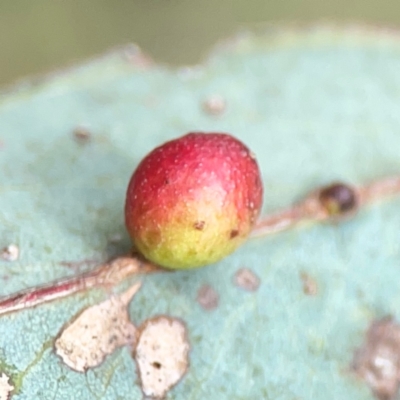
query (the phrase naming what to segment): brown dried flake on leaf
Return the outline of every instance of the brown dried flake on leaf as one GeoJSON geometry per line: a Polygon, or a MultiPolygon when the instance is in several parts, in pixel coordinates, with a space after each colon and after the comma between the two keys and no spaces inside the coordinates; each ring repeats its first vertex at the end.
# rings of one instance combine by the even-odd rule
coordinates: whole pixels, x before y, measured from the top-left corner
{"type": "Polygon", "coordinates": [[[14,388],[9,382],[9,378],[6,374],[2,373],[0,375],[0,400],[8,400],[10,399],[10,395],[14,388]]]}
{"type": "Polygon", "coordinates": [[[200,306],[206,310],[212,310],[218,307],[219,303],[219,296],[218,294],[213,287],[207,284],[201,286],[197,294],[197,301],[200,305],[200,306]]]}
{"type": "Polygon", "coordinates": [[[186,327],[182,321],[178,319],[160,316],[147,320],[139,329],[139,337],[135,353],[135,358],[138,366],[142,390],[145,396],[155,399],[162,399],[171,388],[178,383],[187,371],[189,363],[189,351],[190,347],[187,337],[186,327]]]}
{"type": "Polygon", "coordinates": [[[260,280],[258,276],[251,270],[247,268],[242,268],[238,270],[234,276],[234,284],[239,287],[247,291],[251,291],[252,292],[256,291],[259,287],[260,283],[260,280]]]}
{"type": "Polygon", "coordinates": [[[10,244],[1,250],[0,254],[0,258],[6,261],[14,261],[18,260],[19,256],[19,248],[18,246],[14,244],[10,244]]]}
{"type": "Polygon", "coordinates": [[[64,363],[74,370],[83,372],[90,368],[98,366],[104,359],[116,349],[127,344],[136,345],[137,329],[130,321],[127,309],[128,305],[132,298],[139,289],[142,284],[138,283],[119,296],[114,296],[103,302],[86,309],[77,316],[73,322],[63,329],[55,343],[55,353],[60,356],[64,363]]]}
{"type": "Polygon", "coordinates": [[[400,381],[400,325],[394,322],[391,317],[387,317],[372,323],[367,332],[365,342],[362,347],[357,350],[354,357],[353,368],[357,374],[363,379],[372,390],[378,399],[383,400],[387,400],[394,399],[398,392],[400,381]]]}
{"type": "Polygon", "coordinates": [[[314,296],[318,294],[318,285],[315,279],[305,272],[301,272],[300,276],[303,284],[303,290],[304,294],[311,296],[314,296]]]}

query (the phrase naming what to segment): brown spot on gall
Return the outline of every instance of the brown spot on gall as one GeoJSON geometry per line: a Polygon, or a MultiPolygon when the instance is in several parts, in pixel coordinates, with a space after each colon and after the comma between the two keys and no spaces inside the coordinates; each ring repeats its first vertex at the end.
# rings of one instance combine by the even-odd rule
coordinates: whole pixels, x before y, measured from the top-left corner
{"type": "Polygon", "coordinates": [[[197,231],[198,230],[202,231],[203,230],[205,225],[205,221],[197,221],[194,223],[194,227],[197,231]]]}
{"type": "Polygon", "coordinates": [[[197,301],[200,305],[203,308],[208,311],[210,311],[218,307],[219,303],[219,296],[215,289],[210,286],[211,285],[206,284],[202,286],[201,286],[197,294],[197,301]]]}
{"type": "Polygon", "coordinates": [[[247,268],[241,268],[235,273],[234,278],[234,283],[236,286],[241,288],[247,291],[253,292],[257,290],[258,289],[260,284],[260,280],[258,276],[251,270],[247,268]]]}
{"type": "Polygon", "coordinates": [[[235,229],[236,230],[231,230],[230,235],[230,239],[232,239],[238,236],[239,232],[239,230],[235,229]]]}
{"type": "Polygon", "coordinates": [[[400,381],[400,328],[399,324],[395,323],[391,317],[385,317],[372,323],[366,334],[365,342],[355,353],[352,367],[358,376],[362,378],[371,389],[377,398],[381,400],[386,400],[393,399],[398,392],[400,381]]]}

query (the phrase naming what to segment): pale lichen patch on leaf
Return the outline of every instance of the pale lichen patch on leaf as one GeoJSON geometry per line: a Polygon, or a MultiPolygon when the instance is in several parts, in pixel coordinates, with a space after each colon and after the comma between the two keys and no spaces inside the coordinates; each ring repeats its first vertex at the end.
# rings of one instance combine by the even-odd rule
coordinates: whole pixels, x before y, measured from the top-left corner
{"type": "Polygon", "coordinates": [[[116,349],[127,344],[134,345],[136,341],[137,330],[130,320],[128,314],[127,307],[132,298],[139,289],[142,284],[138,283],[119,296],[113,296],[109,299],[99,304],[90,307],[86,309],[77,316],[74,321],[63,329],[55,343],[55,353],[60,356],[64,363],[74,370],[83,372],[90,368],[98,366],[104,359],[116,349]]]}
{"type": "Polygon", "coordinates": [[[213,287],[207,284],[201,286],[197,294],[197,301],[200,305],[200,306],[206,310],[212,310],[218,307],[219,301],[219,296],[218,294],[213,287]]]}
{"type": "Polygon", "coordinates": [[[234,284],[239,287],[247,291],[251,291],[251,292],[255,291],[259,288],[260,282],[260,280],[258,276],[251,270],[247,268],[241,268],[235,273],[234,278],[234,284]]]}
{"type": "Polygon", "coordinates": [[[400,325],[394,322],[391,317],[386,317],[373,323],[367,331],[365,343],[355,353],[353,364],[353,368],[357,374],[363,379],[372,390],[378,399],[383,400],[389,400],[394,398],[398,392],[400,381],[400,325]]]}
{"type": "Polygon", "coordinates": [[[10,399],[10,395],[14,388],[9,382],[9,378],[10,379],[6,374],[2,373],[0,375],[0,400],[6,400],[10,399]]]}
{"type": "Polygon", "coordinates": [[[14,244],[10,244],[1,250],[0,254],[0,258],[6,261],[14,261],[18,260],[19,256],[19,248],[18,246],[14,244]]]}
{"type": "Polygon", "coordinates": [[[178,319],[160,316],[147,320],[139,329],[139,337],[135,353],[135,357],[139,371],[141,384],[144,395],[154,399],[162,399],[171,388],[178,383],[187,371],[189,363],[189,351],[190,347],[187,337],[186,327],[183,322],[178,319]]]}

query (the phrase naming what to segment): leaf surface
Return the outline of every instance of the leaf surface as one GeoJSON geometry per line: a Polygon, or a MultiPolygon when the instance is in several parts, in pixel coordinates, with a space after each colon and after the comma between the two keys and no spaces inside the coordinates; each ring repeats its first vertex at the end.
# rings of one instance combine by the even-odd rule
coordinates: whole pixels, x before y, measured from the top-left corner
{"type": "MultiPolygon", "coordinates": [[[[216,49],[202,66],[175,70],[151,64],[134,48],[125,48],[59,74],[3,92],[0,98],[0,247],[15,243],[21,251],[17,262],[0,261],[0,295],[7,295],[25,288],[82,272],[112,257],[129,251],[131,245],[122,221],[125,192],[131,173],[144,155],[160,143],[193,130],[229,132],[244,141],[255,152],[262,171],[265,190],[265,214],[291,205],[313,189],[337,179],[362,184],[400,171],[399,143],[400,117],[400,40],[394,35],[363,30],[320,29],[305,31],[283,31],[241,36],[216,49]],[[204,101],[215,95],[223,97],[227,109],[219,116],[204,111],[204,101]],[[83,125],[92,133],[87,142],[74,138],[73,131],[83,125]]],[[[147,276],[128,310],[136,325],[161,313],[185,321],[191,342],[190,367],[182,381],[167,395],[168,399],[322,399],[373,399],[368,387],[349,370],[355,348],[359,347],[372,320],[390,314],[400,318],[400,227],[399,198],[363,209],[355,218],[340,224],[314,224],[272,236],[251,240],[223,262],[199,270],[147,276]],[[249,293],[233,284],[236,271],[246,266],[260,278],[260,288],[249,293]],[[197,292],[205,285],[211,285],[219,296],[218,307],[207,311],[196,301],[197,292]],[[313,297],[304,294],[302,278],[305,273],[315,281],[318,291],[313,297]]],[[[81,374],[70,370],[54,353],[53,344],[62,327],[86,307],[108,298],[108,291],[94,290],[0,318],[0,373],[7,373],[15,389],[11,399],[141,399],[136,368],[128,347],[118,349],[98,367],[81,374]]],[[[114,290],[120,292],[133,279],[114,290]]]]}

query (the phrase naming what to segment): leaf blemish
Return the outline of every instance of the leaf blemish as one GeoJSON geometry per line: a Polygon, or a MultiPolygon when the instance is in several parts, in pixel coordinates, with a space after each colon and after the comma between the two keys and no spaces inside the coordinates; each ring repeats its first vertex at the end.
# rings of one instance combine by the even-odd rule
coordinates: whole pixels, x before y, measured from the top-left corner
{"type": "Polygon", "coordinates": [[[399,361],[400,347],[400,325],[395,322],[391,317],[385,317],[372,323],[367,332],[365,342],[355,353],[352,367],[358,376],[364,380],[378,399],[383,400],[393,399],[397,394],[400,384],[400,365],[399,361]]]}
{"type": "Polygon", "coordinates": [[[0,258],[6,261],[14,261],[18,260],[20,251],[18,246],[14,244],[11,244],[7,246],[0,251],[0,258]]]}
{"type": "Polygon", "coordinates": [[[14,386],[12,386],[9,382],[10,378],[4,373],[1,373],[0,376],[0,400],[6,400],[10,399],[10,395],[13,390],[14,390],[14,386]]]}
{"type": "Polygon", "coordinates": [[[194,226],[195,229],[201,231],[203,230],[205,225],[205,221],[196,221],[193,226],[194,226]]]}
{"type": "Polygon", "coordinates": [[[356,211],[358,202],[356,193],[354,189],[349,185],[342,183],[334,183],[329,186],[325,187],[321,189],[319,195],[319,199],[322,205],[327,211],[331,216],[339,216],[347,214],[356,211]]]}
{"type": "Polygon", "coordinates": [[[129,318],[127,307],[132,298],[140,288],[141,284],[137,283],[119,296],[113,296],[108,300],[96,305],[87,308],[62,330],[55,343],[55,352],[67,366],[76,371],[83,372],[90,368],[96,367],[102,363],[104,359],[116,349],[127,344],[134,345],[137,337],[137,332],[136,328],[132,323],[129,318]]]}
{"type": "Polygon", "coordinates": [[[234,278],[234,284],[238,287],[243,289],[247,291],[253,292],[257,290],[259,288],[260,282],[260,278],[251,270],[247,268],[241,268],[235,273],[234,278]]]}
{"type": "Polygon", "coordinates": [[[317,281],[308,274],[305,272],[301,272],[300,277],[302,281],[304,294],[311,296],[314,296],[318,294],[318,285],[317,281]]]}
{"type": "Polygon", "coordinates": [[[85,144],[89,142],[91,138],[92,135],[89,129],[83,126],[77,126],[73,131],[73,136],[77,142],[81,144],[85,144]]]}
{"type": "Polygon", "coordinates": [[[210,115],[217,116],[218,116],[224,113],[226,109],[226,102],[224,98],[222,96],[218,95],[213,95],[208,98],[203,102],[202,107],[205,112],[210,115]]]}
{"type": "Polygon", "coordinates": [[[206,284],[202,286],[201,286],[197,294],[197,301],[203,309],[209,311],[213,310],[218,307],[219,303],[219,296],[215,289],[211,286],[207,284],[206,284]]]}
{"type": "Polygon", "coordinates": [[[145,321],[139,329],[139,336],[134,355],[138,367],[141,385],[144,395],[156,399],[162,399],[171,388],[177,384],[187,371],[189,363],[189,351],[190,347],[187,337],[187,333],[185,325],[181,320],[164,316],[159,316],[145,321]]]}

